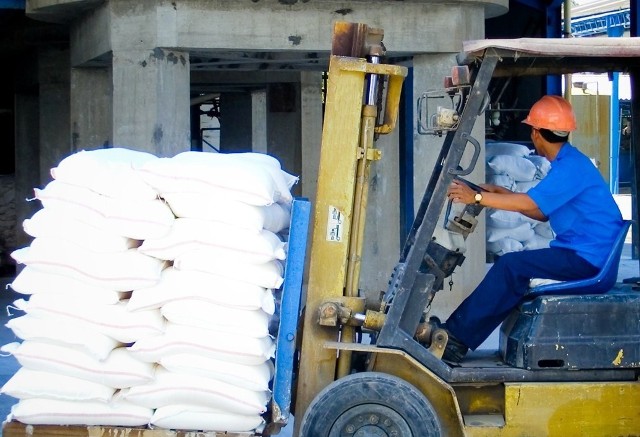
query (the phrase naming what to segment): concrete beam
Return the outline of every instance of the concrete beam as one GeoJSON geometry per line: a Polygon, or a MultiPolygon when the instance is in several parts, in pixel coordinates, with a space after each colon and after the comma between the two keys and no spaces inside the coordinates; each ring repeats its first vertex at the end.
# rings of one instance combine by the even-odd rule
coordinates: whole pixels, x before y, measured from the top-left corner
{"type": "MultiPolygon", "coordinates": [[[[445,2],[441,0],[387,1],[370,2],[330,0],[289,4],[275,0],[263,0],[251,3],[222,0],[193,0],[174,2],[162,0],[134,2],[127,0],[112,0],[103,4],[94,5],[92,13],[85,13],[73,28],[72,42],[72,63],[76,66],[104,55],[110,51],[136,50],[160,47],[178,47],[182,50],[193,52],[237,51],[241,50],[278,53],[287,52],[329,52],[334,21],[362,22],[385,30],[385,43],[390,50],[389,54],[415,54],[439,52],[459,52],[463,41],[483,32],[484,20],[478,20],[479,15],[486,18],[508,12],[508,0],[463,0],[445,2]]],[[[30,0],[32,11],[37,3],[41,11],[85,2],[30,0]]]]}
{"type": "Polygon", "coordinates": [[[26,0],[25,5],[25,11],[27,16],[37,20],[56,23],[68,23],[84,13],[94,8],[105,1],[103,0],[26,0]]]}
{"type": "Polygon", "coordinates": [[[110,53],[112,49],[111,40],[111,15],[109,9],[105,3],[97,7],[85,15],[82,20],[77,20],[71,25],[70,32],[71,64],[73,67],[84,66],[91,66],[91,61],[102,60],[104,66],[108,65],[111,60],[110,53]]]}

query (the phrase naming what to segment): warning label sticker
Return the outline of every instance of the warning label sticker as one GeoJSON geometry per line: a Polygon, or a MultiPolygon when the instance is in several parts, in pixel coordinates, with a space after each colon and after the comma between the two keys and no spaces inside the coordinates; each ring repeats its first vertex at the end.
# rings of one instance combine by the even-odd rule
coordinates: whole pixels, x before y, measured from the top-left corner
{"type": "Polygon", "coordinates": [[[334,241],[338,242],[342,241],[343,232],[344,226],[344,214],[337,208],[333,206],[329,206],[328,218],[327,229],[327,233],[326,237],[327,241],[334,241]]]}

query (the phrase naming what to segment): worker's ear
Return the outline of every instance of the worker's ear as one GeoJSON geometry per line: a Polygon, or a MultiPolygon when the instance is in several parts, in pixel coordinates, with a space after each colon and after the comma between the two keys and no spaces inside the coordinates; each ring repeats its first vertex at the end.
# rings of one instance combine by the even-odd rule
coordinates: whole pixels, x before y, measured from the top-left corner
{"type": "Polygon", "coordinates": [[[531,127],[531,134],[532,138],[540,135],[540,133],[539,129],[531,127]]]}

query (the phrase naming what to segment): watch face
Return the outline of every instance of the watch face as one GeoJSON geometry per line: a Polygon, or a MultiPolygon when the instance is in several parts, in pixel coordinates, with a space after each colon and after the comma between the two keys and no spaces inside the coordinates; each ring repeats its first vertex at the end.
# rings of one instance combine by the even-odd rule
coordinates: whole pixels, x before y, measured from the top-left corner
{"type": "Polygon", "coordinates": [[[476,203],[479,203],[482,199],[482,194],[478,193],[475,195],[475,199],[476,203]]]}

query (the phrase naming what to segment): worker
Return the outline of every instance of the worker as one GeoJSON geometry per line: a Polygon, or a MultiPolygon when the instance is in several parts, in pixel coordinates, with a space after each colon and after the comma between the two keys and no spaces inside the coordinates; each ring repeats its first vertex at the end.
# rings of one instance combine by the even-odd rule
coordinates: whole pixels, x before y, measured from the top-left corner
{"type": "Polygon", "coordinates": [[[489,208],[518,212],[532,219],[549,222],[556,236],[548,248],[508,253],[498,259],[475,290],[467,297],[442,326],[448,331],[449,341],[442,359],[454,364],[461,361],[469,349],[475,350],[522,300],[528,290],[530,278],[543,278],[561,281],[583,279],[595,275],[603,265],[623,224],[620,211],[607,185],[591,160],[567,141],[569,133],[576,129],[576,119],[570,103],[559,96],[546,95],[534,104],[524,122],[531,127],[531,139],[536,152],[551,161],[551,168],[546,177],[526,193],[517,193],[496,185],[480,185],[485,191],[479,193],[463,182],[454,180],[448,189],[448,197],[455,203],[471,204],[476,203],[489,208]]]}

